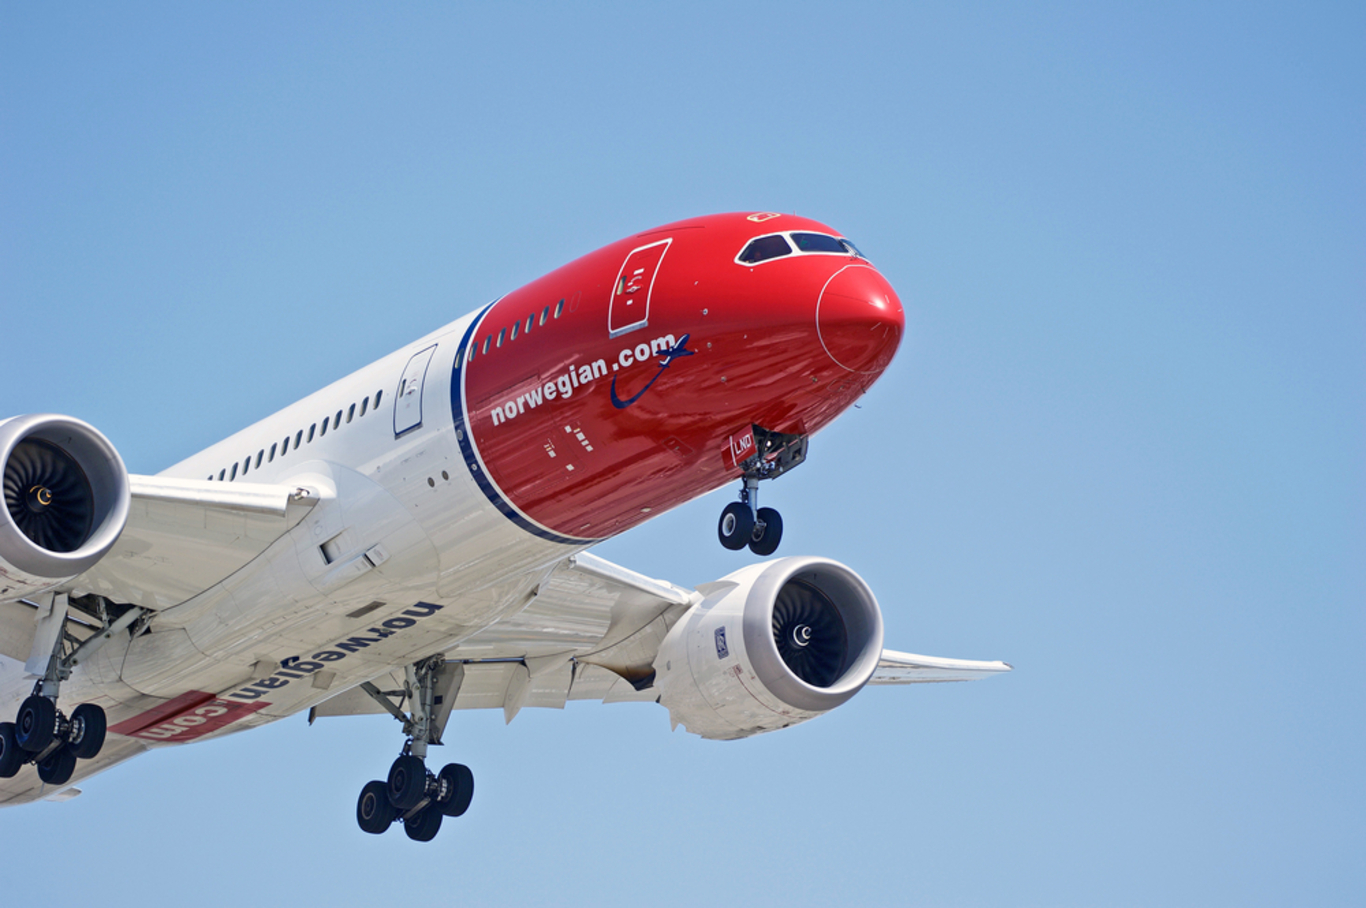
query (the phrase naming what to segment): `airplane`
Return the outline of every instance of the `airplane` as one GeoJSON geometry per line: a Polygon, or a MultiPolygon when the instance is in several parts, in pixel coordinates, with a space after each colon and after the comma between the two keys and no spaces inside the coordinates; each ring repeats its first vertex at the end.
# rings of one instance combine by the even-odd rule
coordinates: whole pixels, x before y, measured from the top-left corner
{"type": "Polygon", "coordinates": [[[840,706],[866,685],[971,680],[1011,670],[1007,663],[938,658],[885,650],[878,599],[853,569],[825,557],[775,555],[784,529],[778,510],[759,506],[759,487],[806,461],[809,439],[860,398],[892,361],[905,327],[902,305],[891,285],[850,240],[822,223],[794,215],[744,211],[679,221],[610,244],[490,303],[155,475],[130,475],[111,441],[84,420],[49,413],[0,421],[5,507],[0,514],[0,717],[0,793],[3,805],[75,797],[75,783],[143,752],[249,729],[307,710],[311,719],[387,712],[402,723],[403,745],[385,778],[364,784],[357,802],[358,827],[375,835],[401,823],[410,839],[428,841],[472,802],[473,772],[457,762],[432,772],[426,761],[455,709],[501,708],[508,723],[525,707],[563,707],[570,700],[658,702],[676,727],[711,739],[737,739],[798,724],[840,706]],[[642,575],[586,550],[672,508],[738,480],[738,495],[717,520],[720,545],[766,558],[692,589],[642,575]]]}

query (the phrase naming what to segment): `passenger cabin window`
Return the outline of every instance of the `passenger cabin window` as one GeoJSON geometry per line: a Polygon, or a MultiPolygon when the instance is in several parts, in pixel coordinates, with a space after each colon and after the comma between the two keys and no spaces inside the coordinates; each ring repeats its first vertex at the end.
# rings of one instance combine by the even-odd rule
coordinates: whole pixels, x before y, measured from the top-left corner
{"type": "Polygon", "coordinates": [[[369,397],[364,398],[361,404],[360,415],[364,416],[367,410],[369,401],[369,397]]]}
{"type": "Polygon", "coordinates": [[[263,461],[265,454],[264,448],[258,452],[254,466],[259,469],[263,461]]]}
{"type": "Polygon", "coordinates": [[[511,334],[509,340],[515,340],[518,334],[518,330],[520,326],[520,322],[514,322],[511,330],[511,334]]]}
{"type": "Polygon", "coordinates": [[[554,316],[557,320],[562,313],[565,301],[562,299],[557,302],[554,312],[554,316]]]}
{"type": "Polygon", "coordinates": [[[224,481],[226,474],[226,468],[219,471],[218,477],[217,477],[219,481],[224,481]]]}
{"type": "Polygon", "coordinates": [[[308,431],[308,436],[307,440],[310,444],[315,437],[315,433],[317,428],[317,424],[313,424],[308,431]]]}
{"type": "Polygon", "coordinates": [[[503,328],[498,333],[496,346],[500,348],[504,341],[507,329],[503,328]]]}
{"type": "Polygon", "coordinates": [[[326,417],[323,422],[321,428],[319,435],[319,437],[325,436],[328,429],[330,417],[326,417]]]}
{"type": "Polygon", "coordinates": [[[750,264],[754,264],[775,258],[791,254],[792,250],[786,239],[780,235],[773,235],[754,239],[747,244],[738,257],[739,262],[750,264]]]}
{"type": "Polygon", "coordinates": [[[550,309],[548,305],[543,310],[540,317],[539,324],[544,325],[547,320],[549,316],[550,309]]]}
{"type": "Polygon", "coordinates": [[[356,411],[356,405],[353,403],[349,408],[347,412],[347,416],[346,420],[348,424],[352,421],[355,415],[356,411]]]}
{"type": "Polygon", "coordinates": [[[382,390],[376,392],[374,406],[377,408],[380,404],[382,396],[382,390]]]}
{"type": "MultiPolygon", "coordinates": [[[[301,446],[303,438],[303,430],[299,430],[296,434],[294,441],[294,448],[297,450],[301,446]]],[[[310,441],[311,439],[311,433],[310,435],[310,441]]]]}
{"type": "Polygon", "coordinates": [[[237,476],[238,470],[238,464],[234,463],[229,481],[235,480],[237,476]]]}

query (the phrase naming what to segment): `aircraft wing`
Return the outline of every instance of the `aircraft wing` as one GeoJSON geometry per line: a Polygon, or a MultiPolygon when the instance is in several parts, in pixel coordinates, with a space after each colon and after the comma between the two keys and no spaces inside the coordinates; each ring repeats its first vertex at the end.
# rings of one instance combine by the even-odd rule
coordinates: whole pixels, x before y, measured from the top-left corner
{"type": "MultiPolygon", "coordinates": [[[[251,561],[295,525],[321,498],[315,490],[303,491],[295,486],[197,481],[130,475],[131,504],[127,524],[113,548],[92,568],[62,588],[99,593],[120,602],[158,609],[175,605],[213,586],[251,561]]],[[[32,682],[23,665],[34,645],[38,608],[24,600],[0,602],[0,689],[20,689],[32,682]]],[[[60,786],[47,792],[35,772],[24,772],[0,782],[0,805],[42,798],[65,800],[80,793],[78,788],[60,786]]],[[[111,735],[97,757],[82,762],[83,778],[145,751],[146,745],[134,738],[111,735]]],[[[67,623],[67,632],[82,640],[92,631],[78,620],[67,623]]]]}
{"type": "Polygon", "coordinates": [[[898,652],[884,649],[876,670],[868,683],[875,685],[884,685],[975,680],[1012,670],[1012,666],[1002,661],[976,661],[927,656],[898,652]]]}
{"type": "MultiPolygon", "coordinates": [[[[655,701],[658,692],[635,687],[649,678],[659,645],[680,616],[703,594],[651,578],[583,552],[562,562],[540,585],[532,602],[522,610],[447,651],[448,671],[460,674],[452,684],[454,697],[445,709],[503,708],[508,723],[523,706],[563,708],[568,699],[655,701]]],[[[358,686],[341,693],[311,710],[310,719],[332,716],[383,713],[387,709],[358,686]]],[[[399,669],[372,682],[380,690],[398,691],[403,688],[403,672],[399,669]]]]}
{"type": "MultiPolygon", "coordinates": [[[[250,562],[297,523],[319,501],[319,494],[292,486],[199,481],[130,475],[131,503],[127,524],[111,551],[92,568],[65,585],[61,589],[99,593],[119,602],[160,609],[175,605],[213,586],[250,562]]],[[[34,639],[36,610],[33,603],[15,600],[0,603],[0,654],[22,661],[28,659],[34,639]]]]}
{"type": "MultiPolygon", "coordinates": [[[[565,561],[543,582],[530,606],[447,652],[451,697],[443,706],[445,716],[452,709],[502,708],[508,723],[524,707],[563,708],[568,700],[656,701],[659,692],[648,685],[655,656],[664,637],[689,607],[723,584],[708,584],[695,591],[641,575],[585,552],[565,561]]],[[[940,658],[884,650],[870,684],[896,684],[973,680],[1012,670],[1007,663],[940,658]]],[[[311,710],[310,719],[332,716],[381,713],[387,711],[380,701],[358,686],[341,693],[311,710]]],[[[376,689],[396,696],[404,687],[403,671],[397,670],[372,682],[376,689]]]]}
{"type": "Polygon", "coordinates": [[[134,604],[156,610],[178,604],[207,589],[243,567],[302,519],[319,499],[316,493],[285,485],[229,483],[130,475],[131,505],[128,521],[113,549],[91,569],[67,585],[71,588],[100,594],[119,602],[134,604]]]}

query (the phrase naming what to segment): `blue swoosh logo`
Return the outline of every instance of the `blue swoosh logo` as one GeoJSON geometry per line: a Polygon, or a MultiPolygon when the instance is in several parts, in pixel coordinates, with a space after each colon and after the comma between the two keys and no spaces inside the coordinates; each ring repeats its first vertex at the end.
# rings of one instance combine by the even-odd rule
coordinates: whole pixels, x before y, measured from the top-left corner
{"type": "Polygon", "coordinates": [[[677,344],[664,352],[664,358],[660,363],[658,371],[638,393],[624,401],[619,398],[616,389],[616,375],[613,376],[609,390],[612,404],[616,409],[624,409],[630,406],[640,399],[671,364],[677,358],[694,355],[694,351],[686,349],[686,344],[690,338],[690,334],[685,334],[677,344]]]}

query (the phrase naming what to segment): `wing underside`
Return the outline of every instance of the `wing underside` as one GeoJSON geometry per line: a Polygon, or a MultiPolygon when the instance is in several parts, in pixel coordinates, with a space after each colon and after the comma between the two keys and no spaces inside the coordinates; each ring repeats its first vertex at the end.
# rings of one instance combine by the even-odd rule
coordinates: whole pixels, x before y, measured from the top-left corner
{"type": "Polygon", "coordinates": [[[241,569],[302,519],[318,500],[318,493],[291,486],[186,480],[130,475],[132,499],[128,522],[111,552],[70,586],[118,601],[158,610],[183,602],[241,569]]]}
{"type": "MultiPolygon", "coordinates": [[[[675,622],[714,585],[691,591],[641,575],[586,553],[565,561],[542,586],[528,608],[447,652],[447,658],[460,666],[461,678],[453,685],[454,709],[502,709],[508,722],[524,707],[563,708],[571,700],[654,702],[660,694],[647,683],[658,647],[675,622]]],[[[975,680],[1012,670],[1006,662],[942,658],[884,650],[870,684],[884,685],[975,680]]],[[[313,708],[311,718],[388,712],[374,696],[357,686],[313,708]]],[[[397,697],[405,686],[402,668],[374,680],[375,686],[397,697]]]]}

